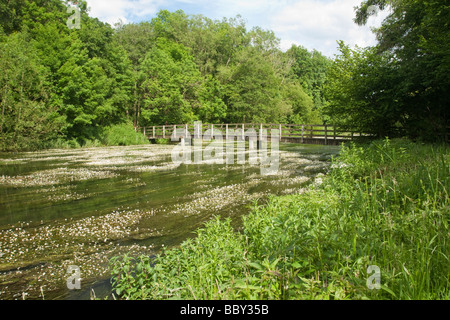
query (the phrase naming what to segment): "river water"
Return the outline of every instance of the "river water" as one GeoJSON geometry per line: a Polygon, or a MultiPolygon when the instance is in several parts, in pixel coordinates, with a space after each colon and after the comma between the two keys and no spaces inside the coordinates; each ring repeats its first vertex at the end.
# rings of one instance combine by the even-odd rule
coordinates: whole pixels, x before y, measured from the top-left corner
{"type": "Polygon", "coordinates": [[[270,194],[279,195],[300,193],[309,184],[319,180],[318,175],[326,174],[331,156],[338,154],[339,147],[313,145],[279,144],[279,166],[275,175],[262,175],[259,164],[198,164],[180,164],[172,162],[173,145],[154,145],[56,150],[15,154],[9,153],[0,154],[0,299],[75,299],[104,298],[110,293],[108,262],[111,257],[125,254],[134,255],[145,254],[154,256],[163,246],[171,247],[194,235],[194,231],[215,215],[231,218],[235,227],[239,230],[242,215],[248,214],[255,202],[262,203],[270,194]],[[81,290],[69,290],[67,284],[69,266],[77,266],[81,276],[81,290]]]}

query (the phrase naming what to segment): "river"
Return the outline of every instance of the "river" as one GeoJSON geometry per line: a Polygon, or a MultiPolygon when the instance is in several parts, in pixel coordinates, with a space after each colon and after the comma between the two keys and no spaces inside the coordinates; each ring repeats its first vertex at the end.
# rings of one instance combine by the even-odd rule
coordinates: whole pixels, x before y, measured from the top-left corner
{"type": "Polygon", "coordinates": [[[275,175],[262,175],[258,164],[193,164],[179,164],[173,162],[171,156],[174,145],[150,145],[53,150],[21,153],[0,153],[0,299],[74,299],[105,298],[110,292],[108,262],[111,257],[124,254],[135,255],[143,254],[154,255],[164,246],[171,247],[194,235],[194,231],[215,215],[231,218],[236,229],[240,228],[242,215],[248,214],[255,202],[262,203],[271,194],[278,195],[299,193],[319,175],[326,173],[331,157],[339,152],[339,147],[331,146],[283,144],[279,146],[279,166],[275,175]],[[69,290],[67,284],[69,266],[78,266],[81,276],[81,290],[69,290]]]}

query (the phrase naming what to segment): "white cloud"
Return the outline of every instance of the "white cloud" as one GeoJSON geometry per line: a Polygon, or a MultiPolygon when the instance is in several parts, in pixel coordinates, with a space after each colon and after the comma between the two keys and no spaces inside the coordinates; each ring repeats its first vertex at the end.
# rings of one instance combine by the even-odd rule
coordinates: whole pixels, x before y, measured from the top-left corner
{"type": "Polygon", "coordinates": [[[275,31],[278,37],[284,40],[282,49],[286,49],[290,47],[289,41],[295,44],[300,44],[310,49],[316,49],[331,57],[336,51],[336,40],[343,40],[352,46],[357,45],[363,47],[376,44],[375,36],[370,30],[370,26],[379,26],[386,13],[380,13],[376,19],[370,18],[369,25],[360,27],[352,21],[355,16],[354,7],[360,4],[362,0],[334,0],[330,1],[308,0],[299,0],[294,3],[288,4],[270,18],[270,28],[275,31]]]}
{"type": "Polygon", "coordinates": [[[88,6],[90,9],[90,15],[98,18],[102,21],[110,23],[112,25],[120,20],[121,20],[125,23],[132,21],[137,18],[155,15],[159,10],[164,1],[160,0],[87,0],[88,6]]]}
{"type": "Polygon", "coordinates": [[[377,18],[371,18],[367,26],[359,27],[352,21],[355,15],[354,7],[359,5],[363,0],[225,0],[87,0],[88,6],[92,9],[90,14],[112,25],[120,19],[125,23],[134,21],[150,20],[161,9],[167,9],[171,11],[181,9],[190,14],[202,14],[212,19],[232,18],[239,14],[247,21],[247,27],[259,26],[265,29],[273,30],[277,37],[281,39],[280,46],[282,50],[288,49],[292,44],[304,46],[310,50],[315,49],[331,57],[336,51],[336,40],[343,40],[352,46],[357,45],[363,47],[376,44],[375,36],[370,30],[370,26],[379,26],[387,13],[380,13],[377,18]]]}

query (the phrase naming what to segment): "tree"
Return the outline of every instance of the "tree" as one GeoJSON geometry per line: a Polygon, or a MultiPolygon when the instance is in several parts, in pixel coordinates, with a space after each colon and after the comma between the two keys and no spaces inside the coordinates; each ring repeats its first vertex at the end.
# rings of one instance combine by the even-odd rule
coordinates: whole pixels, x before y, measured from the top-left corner
{"type": "Polygon", "coordinates": [[[97,137],[102,127],[123,121],[127,109],[131,101],[130,97],[132,83],[131,72],[131,64],[122,48],[112,41],[112,28],[96,19],[90,18],[85,11],[85,3],[81,2],[82,20],[80,30],[70,30],[66,25],[67,13],[64,6],[52,10],[45,6],[37,8],[35,3],[30,3],[25,15],[33,17],[24,22],[32,35],[40,62],[51,71],[46,75],[53,88],[50,103],[57,107],[58,113],[66,118],[66,125],[62,133],[69,139],[77,138],[81,144],[84,140],[97,137]],[[52,20],[49,16],[57,18],[52,20]]]}
{"type": "Polygon", "coordinates": [[[319,112],[314,109],[314,103],[310,96],[307,95],[299,83],[291,80],[282,87],[281,92],[284,101],[290,106],[292,110],[292,114],[289,115],[288,120],[289,123],[298,124],[317,124],[321,123],[321,116],[319,112]]]}
{"type": "Polygon", "coordinates": [[[227,67],[220,68],[218,77],[224,88],[224,100],[227,105],[228,109],[226,121],[233,123],[240,122],[278,122],[293,111],[289,108],[280,108],[287,105],[279,103],[281,98],[279,90],[281,81],[276,75],[272,65],[263,56],[256,48],[251,47],[239,52],[236,57],[237,62],[227,67]]]}
{"type": "Polygon", "coordinates": [[[293,45],[286,53],[293,61],[291,72],[293,77],[298,80],[306,93],[312,98],[314,105],[314,109],[321,113],[323,108],[326,106],[327,102],[324,96],[323,90],[325,82],[327,78],[327,70],[331,63],[331,60],[316,50],[310,51],[303,47],[293,45]]]}
{"type": "Polygon", "coordinates": [[[143,61],[141,69],[145,78],[142,86],[144,94],[144,105],[141,112],[142,124],[178,124],[191,122],[196,120],[195,111],[200,107],[199,96],[199,88],[201,87],[203,80],[194,62],[192,57],[184,46],[160,37],[157,41],[157,46],[150,50],[143,61]]]}
{"type": "Polygon", "coordinates": [[[403,122],[404,118],[402,107],[398,102],[395,86],[399,82],[399,77],[389,54],[379,54],[376,47],[363,49],[359,48],[351,49],[340,40],[339,45],[340,54],[336,57],[328,71],[327,78],[324,89],[325,96],[330,103],[324,109],[325,115],[330,117],[332,124],[348,130],[353,130],[376,134],[381,137],[392,134],[396,125],[403,122]]]}
{"type": "Polygon", "coordinates": [[[4,43],[0,43],[0,103],[1,107],[0,128],[0,148],[4,150],[15,149],[36,149],[47,145],[47,143],[56,137],[63,124],[63,120],[56,112],[55,108],[47,105],[49,98],[48,92],[49,88],[46,78],[48,71],[40,64],[35,48],[30,44],[30,39],[26,33],[11,34],[4,43]]]}
{"type": "Polygon", "coordinates": [[[405,120],[402,126],[411,137],[421,137],[427,139],[436,139],[444,136],[449,125],[449,100],[448,89],[450,85],[450,48],[448,44],[450,40],[450,0],[430,0],[426,1],[416,0],[366,0],[357,8],[355,22],[359,24],[365,24],[367,20],[375,11],[370,9],[372,5],[382,9],[391,7],[390,13],[376,33],[379,43],[377,47],[379,53],[391,53],[392,57],[390,63],[395,69],[401,80],[393,84],[397,94],[393,97],[402,108],[398,111],[404,114],[405,120]]]}

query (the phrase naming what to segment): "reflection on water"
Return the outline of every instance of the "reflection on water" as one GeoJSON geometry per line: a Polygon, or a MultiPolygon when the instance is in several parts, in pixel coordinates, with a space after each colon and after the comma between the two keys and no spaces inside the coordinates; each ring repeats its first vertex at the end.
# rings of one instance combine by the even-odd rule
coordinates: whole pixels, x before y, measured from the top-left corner
{"type": "Polygon", "coordinates": [[[275,176],[261,176],[259,165],[248,165],[186,164],[176,165],[171,160],[172,145],[153,145],[126,147],[95,148],[71,150],[53,150],[41,152],[0,155],[0,299],[88,299],[93,295],[100,298],[109,292],[108,275],[108,261],[112,256],[124,254],[155,254],[161,246],[173,246],[193,235],[193,231],[214,215],[232,218],[235,227],[239,228],[242,215],[248,213],[255,201],[263,201],[270,194],[298,194],[315,176],[326,172],[331,155],[337,154],[339,147],[280,144],[280,168],[275,176]],[[68,265],[80,266],[82,291],[69,291],[66,286],[68,265]]]}

